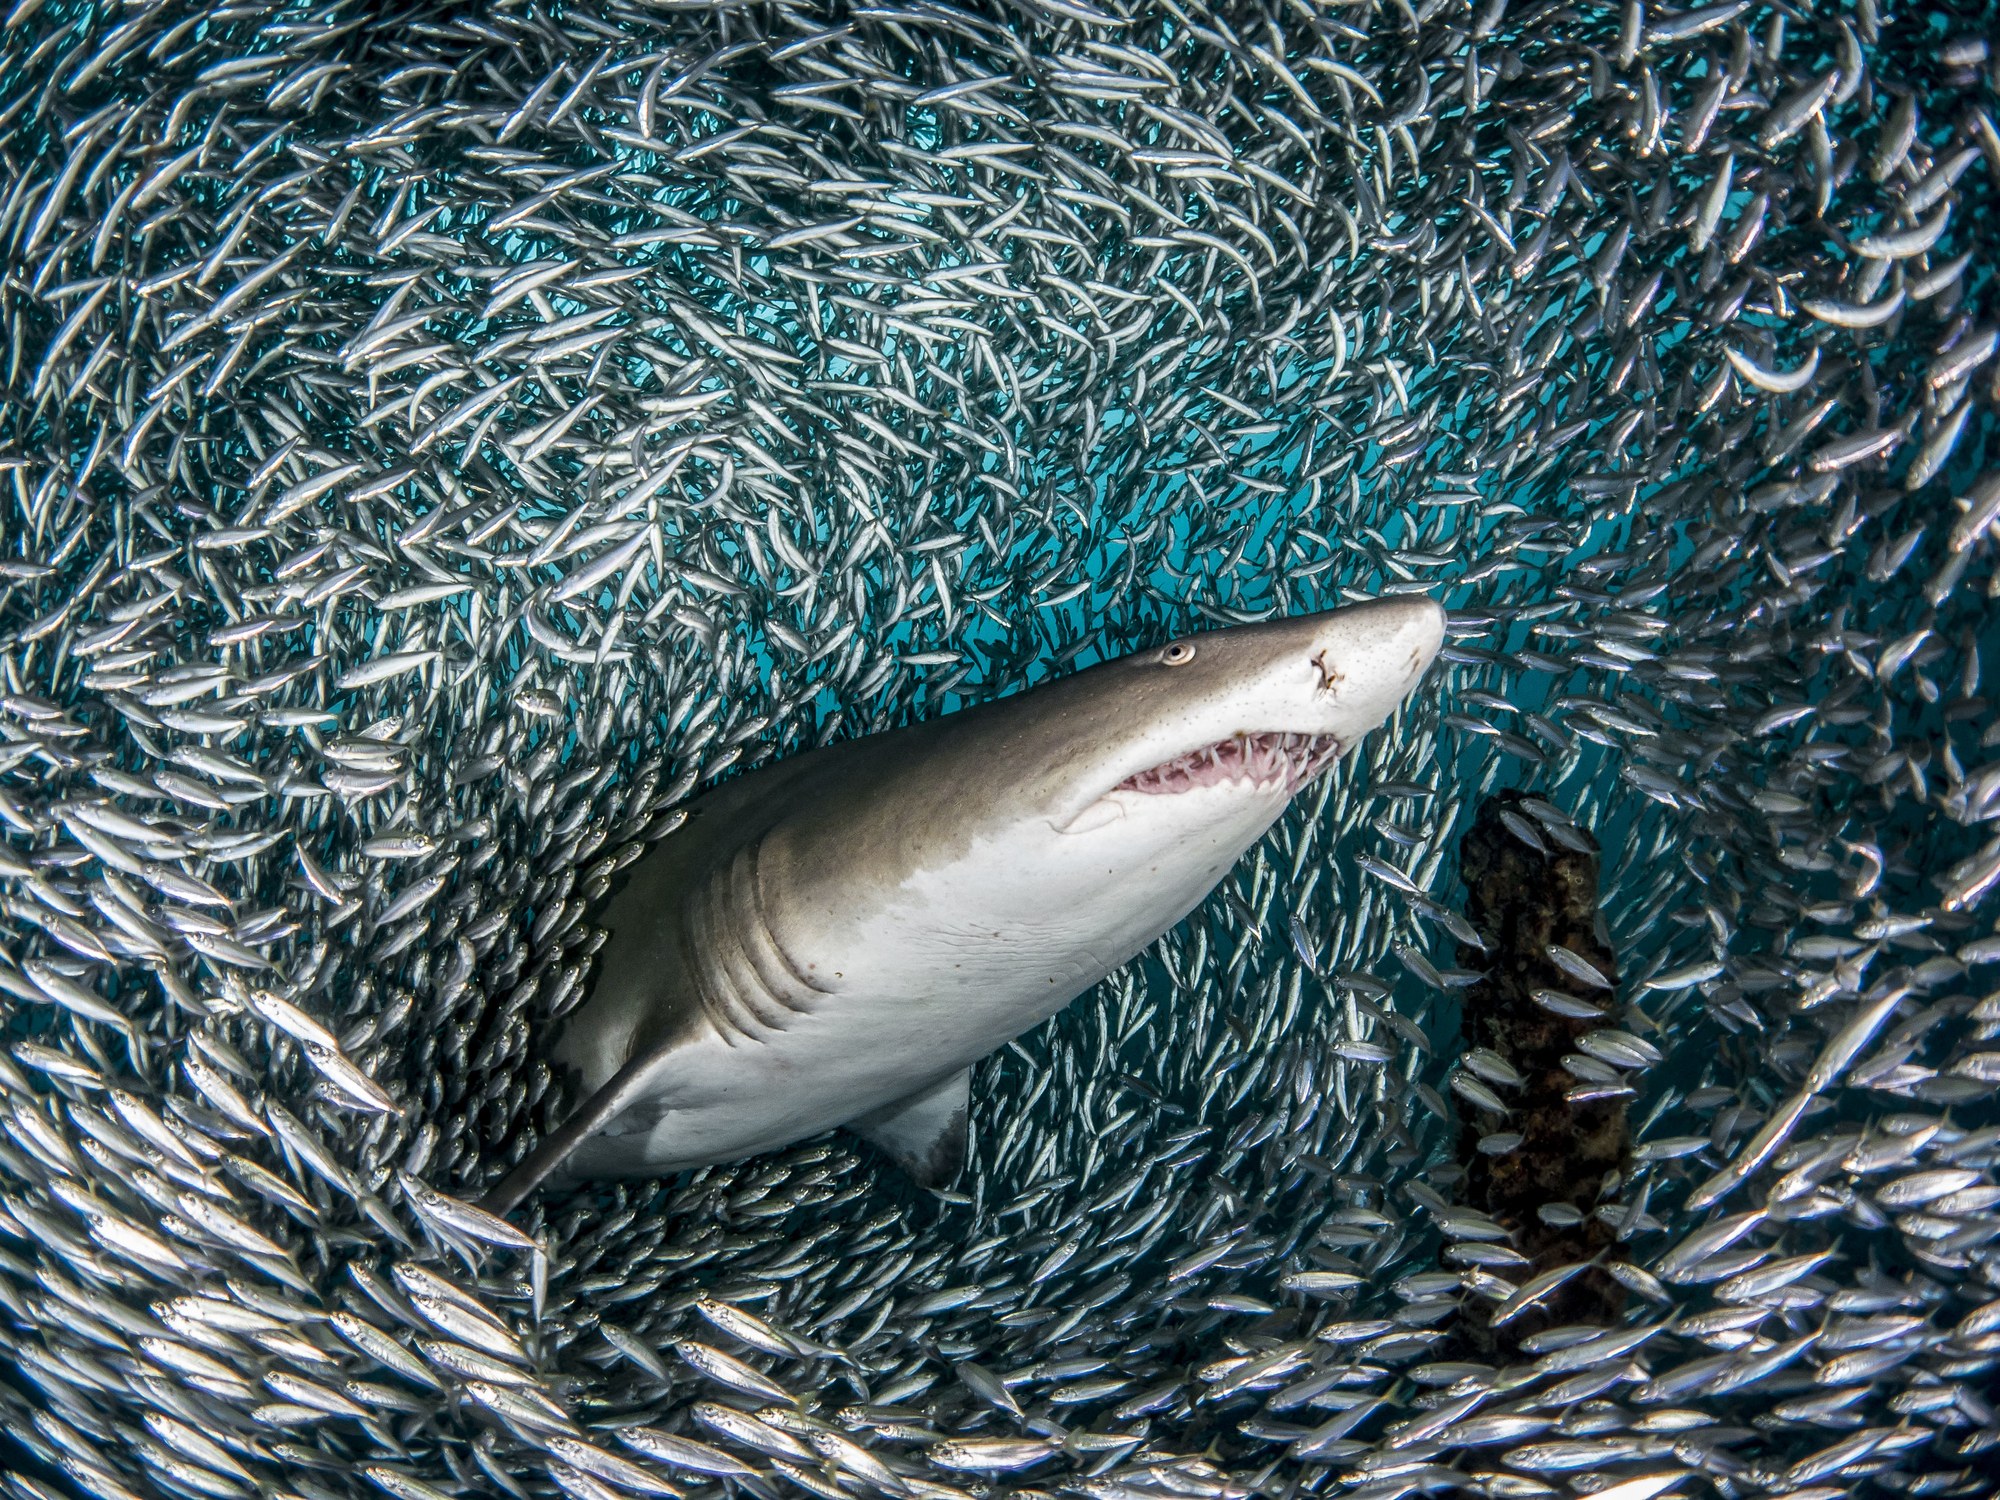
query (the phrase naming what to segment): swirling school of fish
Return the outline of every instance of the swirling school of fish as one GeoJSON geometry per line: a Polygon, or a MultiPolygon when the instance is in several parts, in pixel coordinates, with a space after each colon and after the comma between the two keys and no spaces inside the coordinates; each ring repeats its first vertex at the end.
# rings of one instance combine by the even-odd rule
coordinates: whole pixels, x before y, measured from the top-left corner
{"type": "Polygon", "coordinates": [[[2000,179],[1993,7],[1406,2],[854,4],[18,2],[0,24],[0,924],[0,1490],[11,1496],[770,1496],[1160,1500],[1433,1492],[1610,1497],[1990,1493],[2000,1339],[2000,725],[1981,668],[2000,648],[1995,276],[2000,179]],[[841,1136],[666,1182],[542,1196],[506,1222],[470,1205],[566,1108],[538,1050],[590,981],[593,901],[710,778],[817,742],[938,712],[1183,629],[1424,590],[1453,609],[1443,680],[1316,789],[1159,949],[978,1071],[972,1163],[956,1195],[919,1196],[841,1136]],[[1481,1209],[1472,1188],[1528,1141],[1525,1070],[1460,1022],[1500,961],[1573,1034],[1552,1108],[1619,1108],[1630,1140],[1527,1222],[1481,1209]],[[1602,942],[1499,955],[1457,894],[1460,837],[1505,788],[1501,825],[1538,859],[1602,846],[1602,942]],[[1550,1265],[1533,1234],[1587,1231],[1583,1257],[1550,1265]]]}

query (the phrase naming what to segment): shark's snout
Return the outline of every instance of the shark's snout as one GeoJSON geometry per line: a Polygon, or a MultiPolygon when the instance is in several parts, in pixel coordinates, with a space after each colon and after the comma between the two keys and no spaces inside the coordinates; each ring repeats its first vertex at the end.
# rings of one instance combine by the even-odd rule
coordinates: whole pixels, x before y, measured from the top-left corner
{"type": "Polygon", "coordinates": [[[1348,746],[1381,723],[1409,693],[1432,663],[1443,641],[1445,613],[1436,602],[1424,596],[1400,596],[1352,605],[1323,617],[1308,653],[1330,716],[1327,729],[1348,746]]]}
{"type": "Polygon", "coordinates": [[[1257,799],[1288,798],[1382,723],[1417,684],[1442,643],[1444,612],[1427,597],[1405,596],[1352,604],[1334,612],[1193,636],[1129,659],[1120,680],[1129,691],[1107,732],[1108,748],[1059,803],[1051,823],[1062,832],[1088,832],[1120,819],[1134,803],[1231,788],[1257,799]]]}

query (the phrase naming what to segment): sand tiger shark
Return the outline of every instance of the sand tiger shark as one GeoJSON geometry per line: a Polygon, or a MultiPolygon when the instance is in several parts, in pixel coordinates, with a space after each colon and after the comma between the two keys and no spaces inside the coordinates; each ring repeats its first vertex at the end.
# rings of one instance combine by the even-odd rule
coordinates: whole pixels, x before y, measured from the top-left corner
{"type": "Polygon", "coordinates": [[[1313,615],[1196,633],[972,709],[793,756],[722,784],[691,803],[685,823],[639,860],[598,919],[609,931],[593,991],[562,1027],[553,1058],[580,1086],[585,1102],[491,1191],[485,1206],[504,1213],[545,1180],[647,1176],[754,1155],[842,1125],[874,1144],[924,1186],[949,1182],[964,1161],[970,1065],[1065,1007],[1188,915],[1274,822],[1294,794],[1383,722],[1421,679],[1442,642],[1444,612],[1422,596],[1395,596],[1313,615]]]}

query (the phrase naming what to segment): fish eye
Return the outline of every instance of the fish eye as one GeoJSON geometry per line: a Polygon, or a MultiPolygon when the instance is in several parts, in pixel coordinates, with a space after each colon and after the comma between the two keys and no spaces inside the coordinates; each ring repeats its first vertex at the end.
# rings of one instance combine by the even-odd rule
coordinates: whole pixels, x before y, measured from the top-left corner
{"type": "Polygon", "coordinates": [[[1164,665],[1171,666],[1183,665],[1194,659],[1197,650],[1191,642],[1177,641],[1167,646],[1161,654],[1160,660],[1164,665]]]}

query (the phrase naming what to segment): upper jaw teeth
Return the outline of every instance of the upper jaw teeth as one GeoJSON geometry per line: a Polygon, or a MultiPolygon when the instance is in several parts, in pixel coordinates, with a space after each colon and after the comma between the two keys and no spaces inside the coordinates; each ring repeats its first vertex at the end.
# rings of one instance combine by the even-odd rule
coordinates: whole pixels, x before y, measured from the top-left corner
{"type": "Polygon", "coordinates": [[[1126,778],[1115,790],[1154,794],[1170,794],[1204,786],[1239,783],[1261,786],[1283,786],[1288,796],[1338,757],[1341,746],[1333,736],[1268,732],[1236,735],[1189,752],[1126,778]]]}

